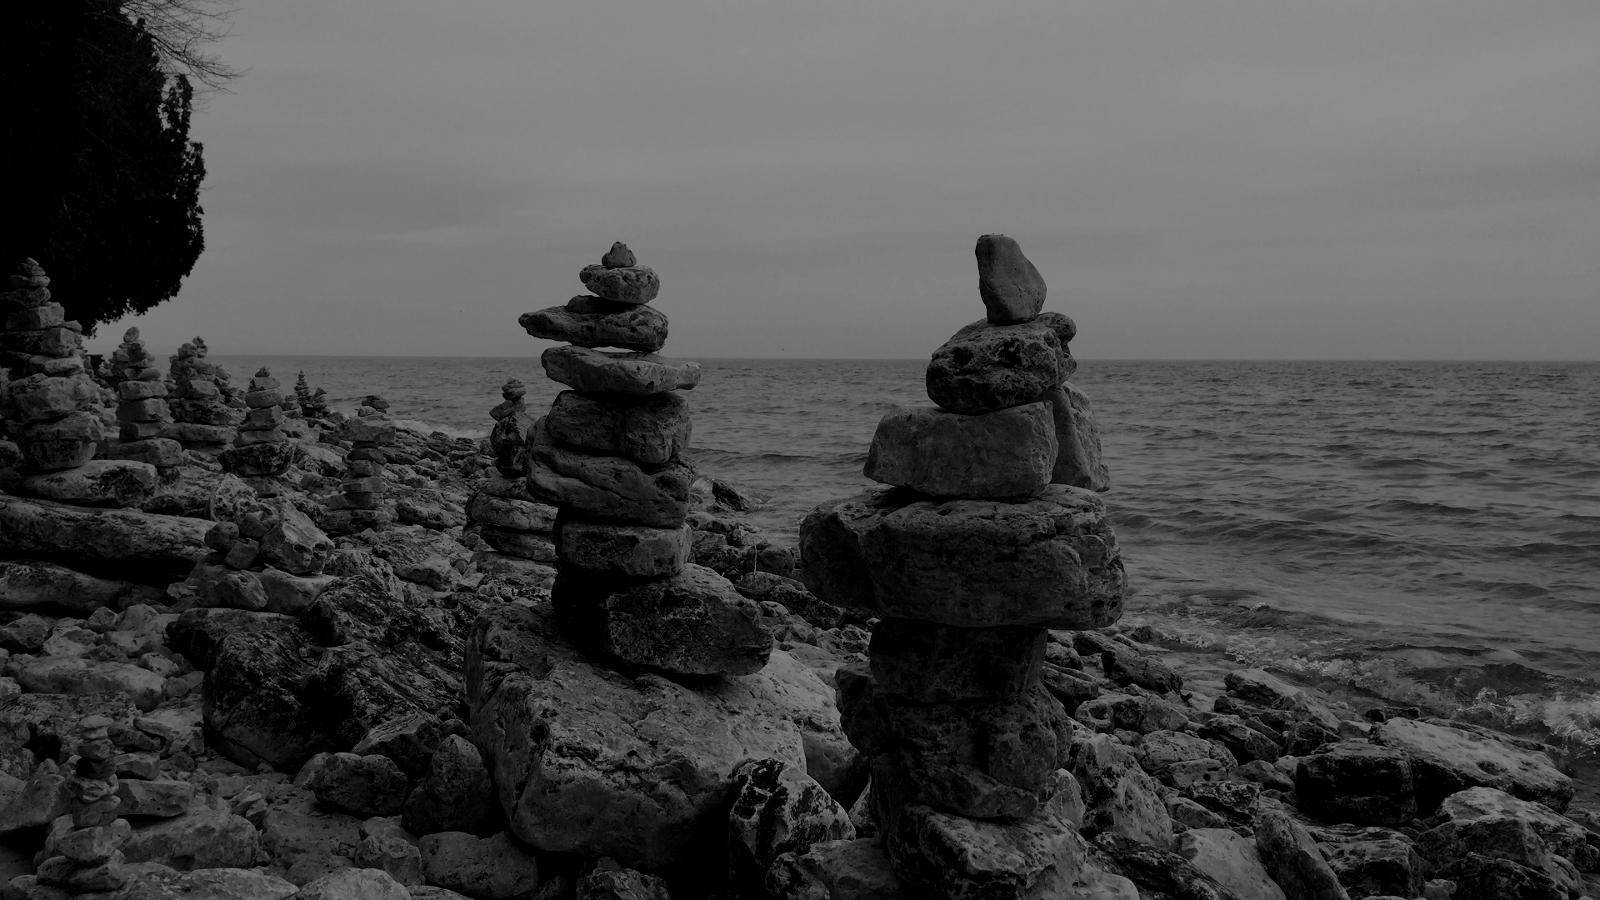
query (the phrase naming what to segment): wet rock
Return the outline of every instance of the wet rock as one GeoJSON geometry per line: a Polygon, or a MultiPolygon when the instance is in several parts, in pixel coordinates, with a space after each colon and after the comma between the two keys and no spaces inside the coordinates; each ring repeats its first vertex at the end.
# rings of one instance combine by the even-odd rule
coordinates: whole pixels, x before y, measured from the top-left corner
{"type": "Polygon", "coordinates": [[[1042,403],[1031,403],[981,415],[964,415],[931,408],[898,408],[880,419],[868,452],[864,475],[887,485],[906,487],[931,496],[975,498],[1003,498],[1033,495],[1049,483],[1057,454],[1056,437],[1048,407],[1042,403]]]}
{"type": "Polygon", "coordinates": [[[1373,736],[1376,742],[1405,752],[1411,757],[1419,810],[1425,814],[1433,811],[1447,796],[1472,787],[1493,787],[1523,799],[1541,803],[1558,812],[1565,809],[1575,792],[1570,778],[1558,771],[1545,754],[1516,747],[1501,738],[1448,725],[1397,718],[1377,726],[1373,736]]]}
{"type": "Polygon", "coordinates": [[[1175,783],[1176,772],[1186,763],[1204,760],[1217,763],[1221,768],[1235,765],[1234,757],[1225,748],[1199,737],[1183,732],[1163,730],[1144,735],[1137,748],[1137,759],[1144,771],[1169,784],[1175,783]]]}
{"type": "Polygon", "coordinates": [[[1103,503],[1091,492],[1051,485],[1039,497],[1018,503],[978,500],[921,500],[894,490],[875,491],[815,509],[801,524],[801,563],[806,586],[826,602],[872,615],[912,618],[965,627],[1016,625],[1089,628],[1111,623],[1120,615],[1126,579],[1116,540],[1105,519],[1103,503]]]}
{"type": "Polygon", "coordinates": [[[1417,817],[1417,804],[1410,760],[1406,754],[1395,749],[1360,741],[1342,741],[1319,748],[1316,752],[1300,758],[1294,780],[1299,808],[1311,817],[1330,822],[1346,822],[1365,825],[1401,825],[1417,817]]]}
{"type": "Polygon", "coordinates": [[[1275,809],[1269,809],[1262,812],[1256,823],[1255,836],[1257,851],[1267,871],[1287,896],[1300,900],[1349,900],[1349,896],[1308,831],[1287,814],[1275,809]]]}
{"type": "Polygon", "coordinates": [[[1555,813],[1543,804],[1518,799],[1498,789],[1479,787],[1459,792],[1448,797],[1440,806],[1438,816],[1445,821],[1462,825],[1505,817],[1521,820],[1527,823],[1553,853],[1565,857],[1584,871],[1600,871],[1600,840],[1595,840],[1587,829],[1570,819],[1555,813]]]}

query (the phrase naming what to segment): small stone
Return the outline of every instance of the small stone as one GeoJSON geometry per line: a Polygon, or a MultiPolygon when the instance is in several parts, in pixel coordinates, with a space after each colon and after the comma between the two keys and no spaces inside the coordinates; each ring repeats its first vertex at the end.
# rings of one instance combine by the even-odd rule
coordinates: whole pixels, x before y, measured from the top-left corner
{"type": "Polygon", "coordinates": [[[608,269],[632,267],[637,264],[636,257],[626,244],[619,242],[615,242],[602,258],[601,265],[608,269]]]}
{"type": "Polygon", "coordinates": [[[698,362],[672,360],[645,353],[609,353],[581,347],[566,346],[549,348],[541,355],[541,362],[548,377],[584,393],[619,393],[637,395],[651,395],[694,388],[701,379],[701,366],[698,362]]]}
{"type": "Polygon", "coordinates": [[[401,811],[407,787],[406,778],[395,763],[386,756],[348,753],[317,754],[303,768],[300,778],[317,796],[318,801],[332,808],[365,817],[394,815],[401,811]]]}
{"type": "Polygon", "coordinates": [[[1001,234],[990,234],[979,237],[975,250],[979,276],[979,293],[987,312],[988,321],[999,326],[1031,321],[1040,311],[1046,298],[1046,285],[1042,277],[1014,239],[1001,234]]]}
{"type": "Polygon", "coordinates": [[[931,408],[894,410],[880,420],[869,450],[864,475],[881,483],[910,488],[924,494],[982,499],[1033,495],[1049,483],[1058,454],[1055,424],[1045,403],[1032,403],[980,415],[962,415],[931,408]]]}
{"type": "Polygon", "coordinates": [[[601,264],[584,267],[580,274],[580,279],[586,288],[599,297],[613,302],[643,305],[655,300],[660,288],[659,276],[648,266],[639,266],[608,268],[601,264]]]}

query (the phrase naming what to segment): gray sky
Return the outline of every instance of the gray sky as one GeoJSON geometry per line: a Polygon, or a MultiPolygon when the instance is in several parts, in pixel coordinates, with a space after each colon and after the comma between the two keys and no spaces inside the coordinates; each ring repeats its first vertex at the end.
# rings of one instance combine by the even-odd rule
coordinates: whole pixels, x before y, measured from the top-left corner
{"type": "Polygon", "coordinates": [[[922,357],[981,311],[971,249],[977,235],[998,230],[1016,237],[1051,286],[1046,306],[1076,317],[1080,358],[1596,358],[1600,339],[1600,3],[1451,0],[1104,0],[1100,2],[579,0],[265,0],[244,5],[219,53],[247,74],[196,114],[193,133],[207,148],[206,251],[178,298],[136,321],[105,327],[90,349],[109,350],[126,324],[139,324],[158,355],[199,332],[218,353],[535,356],[547,344],[525,336],[515,317],[584,292],[576,273],[620,238],[661,274],[673,356],[922,357]]]}

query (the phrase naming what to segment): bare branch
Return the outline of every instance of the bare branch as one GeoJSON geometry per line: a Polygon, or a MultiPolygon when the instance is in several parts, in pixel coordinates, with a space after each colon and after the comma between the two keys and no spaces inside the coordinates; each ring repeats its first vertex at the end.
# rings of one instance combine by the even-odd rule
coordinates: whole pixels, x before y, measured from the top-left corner
{"type": "Polygon", "coordinates": [[[208,47],[231,34],[231,19],[238,8],[219,0],[121,0],[121,13],[149,34],[160,59],[163,72],[170,76],[186,75],[196,86],[198,93],[227,92],[227,83],[239,76],[241,71],[225,62],[208,47]]]}

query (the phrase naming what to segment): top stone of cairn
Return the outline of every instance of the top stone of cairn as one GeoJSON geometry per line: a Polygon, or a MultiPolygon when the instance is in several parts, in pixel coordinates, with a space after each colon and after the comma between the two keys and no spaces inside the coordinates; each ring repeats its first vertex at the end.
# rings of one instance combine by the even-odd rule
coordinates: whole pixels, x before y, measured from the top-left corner
{"type": "Polygon", "coordinates": [[[608,301],[636,306],[647,304],[657,297],[660,286],[659,278],[651,268],[638,265],[634,254],[624,243],[616,242],[603,257],[600,264],[587,266],[580,271],[580,280],[594,295],[608,301]]]}
{"type": "Polygon", "coordinates": [[[1023,253],[1015,240],[1004,235],[992,234],[979,237],[975,250],[979,274],[979,291],[990,323],[1000,325],[1025,323],[1036,317],[1042,308],[1046,297],[1046,284],[1038,271],[1023,253]]]}

